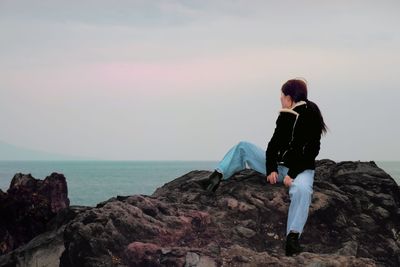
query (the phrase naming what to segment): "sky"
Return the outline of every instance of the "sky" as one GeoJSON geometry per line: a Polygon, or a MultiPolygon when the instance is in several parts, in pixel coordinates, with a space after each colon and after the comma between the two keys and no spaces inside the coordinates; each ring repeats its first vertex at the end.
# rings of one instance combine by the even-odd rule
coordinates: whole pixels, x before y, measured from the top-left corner
{"type": "Polygon", "coordinates": [[[322,139],[318,159],[327,158],[337,161],[348,160],[400,160],[399,90],[400,64],[400,1],[268,1],[246,0],[152,1],[118,0],[66,1],[48,0],[34,1],[0,0],[0,140],[17,146],[53,153],[108,160],[220,160],[231,147],[241,141],[251,142],[265,149],[273,133],[280,106],[280,88],[287,79],[302,77],[308,81],[309,99],[318,104],[330,130],[322,139]]]}

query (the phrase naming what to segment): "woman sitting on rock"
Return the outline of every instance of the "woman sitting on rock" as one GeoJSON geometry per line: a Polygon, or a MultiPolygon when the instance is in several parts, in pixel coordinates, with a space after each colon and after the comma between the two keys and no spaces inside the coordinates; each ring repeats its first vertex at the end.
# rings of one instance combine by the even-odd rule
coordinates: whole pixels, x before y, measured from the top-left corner
{"type": "Polygon", "coordinates": [[[208,179],[207,191],[214,192],[218,187],[222,179],[227,179],[237,172],[246,168],[246,164],[252,169],[266,175],[266,180],[271,184],[282,183],[289,188],[290,202],[287,224],[286,255],[291,256],[302,251],[298,241],[307,219],[313,188],[313,183],[315,171],[315,159],[319,152],[321,135],[327,131],[321,112],[315,103],[307,99],[307,86],[305,81],[298,79],[292,79],[283,84],[281,91],[281,100],[282,108],[276,122],[276,127],[273,135],[268,144],[266,151],[251,143],[242,141],[230,149],[208,179]]]}

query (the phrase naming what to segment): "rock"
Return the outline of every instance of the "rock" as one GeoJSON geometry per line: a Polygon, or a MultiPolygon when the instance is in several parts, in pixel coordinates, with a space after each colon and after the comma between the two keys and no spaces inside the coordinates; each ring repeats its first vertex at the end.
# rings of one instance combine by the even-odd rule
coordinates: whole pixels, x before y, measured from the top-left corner
{"type": "Polygon", "coordinates": [[[63,234],[65,225],[57,230],[44,233],[38,236],[33,239],[28,243],[7,254],[0,257],[0,266],[35,266],[48,267],[59,266],[60,262],[60,258],[64,250],[64,243],[63,234]]]}
{"type": "Polygon", "coordinates": [[[88,207],[72,206],[58,212],[56,216],[48,223],[48,231],[38,235],[27,243],[4,255],[0,256],[0,266],[35,266],[48,267],[59,266],[61,257],[64,250],[64,231],[67,222],[73,219],[78,214],[91,208],[88,207]]]}
{"type": "Polygon", "coordinates": [[[68,207],[69,203],[66,179],[62,174],[54,173],[42,180],[36,179],[29,174],[25,175],[18,172],[13,178],[7,193],[0,192],[0,255],[7,253],[30,241],[34,237],[48,230],[47,225],[57,214],[68,207]]]}
{"type": "Polygon", "coordinates": [[[349,241],[344,243],[342,248],[337,251],[336,253],[340,255],[351,256],[355,256],[357,255],[358,243],[355,241],[349,241]]]}
{"type": "Polygon", "coordinates": [[[52,174],[46,183],[30,176],[17,174],[6,194],[0,190],[0,212],[9,211],[1,219],[2,248],[19,247],[0,257],[0,266],[180,266],[371,266],[400,266],[400,188],[393,179],[372,162],[334,162],[327,159],[317,162],[313,199],[307,223],[301,238],[305,251],[294,257],[286,257],[284,251],[287,212],[290,201],[285,186],[267,184],[263,175],[251,170],[245,170],[235,174],[231,179],[223,182],[215,194],[208,194],[201,188],[210,171],[192,171],[158,188],[153,195],[118,196],[98,204],[95,208],[89,207],[70,207],[64,186],[59,174],[52,174]],[[35,238],[18,243],[21,233],[28,233],[35,238]],[[34,227],[28,230],[23,222],[31,222],[34,227]],[[36,225],[32,218],[38,219],[40,228],[36,225]]]}
{"type": "MultiPolygon", "coordinates": [[[[161,247],[152,243],[134,242],[129,244],[126,250],[125,260],[129,261],[131,265],[142,266],[146,266],[144,265],[149,264],[152,262],[156,266],[160,266],[162,265],[158,262],[155,264],[152,258],[161,256],[161,247]]],[[[117,256],[112,256],[111,263],[114,264],[121,261],[117,256]]]]}
{"type": "Polygon", "coordinates": [[[200,261],[200,257],[197,253],[189,252],[186,254],[185,263],[184,267],[193,267],[197,266],[200,261]]]}
{"type": "Polygon", "coordinates": [[[296,257],[286,257],[284,251],[287,212],[290,200],[285,186],[267,184],[263,175],[251,170],[245,170],[235,174],[231,179],[222,182],[215,194],[208,194],[201,187],[209,175],[210,171],[192,171],[160,187],[150,196],[139,195],[113,198],[99,204],[94,208],[79,213],[66,227],[64,233],[65,250],[59,266],[266,266],[400,266],[400,192],[399,187],[392,178],[372,162],[342,162],[338,163],[328,160],[317,161],[313,199],[307,223],[301,238],[305,251],[296,257]]]}
{"type": "Polygon", "coordinates": [[[240,226],[238,226],[237,225],[236,230],[241,236],[247,237],[245,238],[250,238],[254,236],[256,233],[256,232],[248,228],[240,226]]]}
{"type": "Polygon", "coordinates": [[[333,267],[352,266],[356,267],[360,266],[367,267],[377,266],[374,260],[366,258],[359,258],[352,256],[345,256],[334,254],[319,254],[304,252],[294,257],[287,257],[266,252],[256,252],[248,248],[245,248],[238,245],[233,246],[223,250],[221,254],[224,260],[223,266],[233,266],[231,267],[242,266],[254,267],[259,266],[275,266],[279,267],[296,266],[333,267]]]}

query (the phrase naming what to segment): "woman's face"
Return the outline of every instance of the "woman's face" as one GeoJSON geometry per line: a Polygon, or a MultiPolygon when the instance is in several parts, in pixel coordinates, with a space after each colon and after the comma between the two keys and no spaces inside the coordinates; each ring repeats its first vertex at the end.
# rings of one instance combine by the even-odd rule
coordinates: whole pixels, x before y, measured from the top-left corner
{"type": "Polygon", "coordinates": [[[288,95],[287,96],[282,93],[284,92],[281,92],[281,96],[280,101],[281,99],[282,108],[291,108],[293,104],[292,98],[288,95]]]}

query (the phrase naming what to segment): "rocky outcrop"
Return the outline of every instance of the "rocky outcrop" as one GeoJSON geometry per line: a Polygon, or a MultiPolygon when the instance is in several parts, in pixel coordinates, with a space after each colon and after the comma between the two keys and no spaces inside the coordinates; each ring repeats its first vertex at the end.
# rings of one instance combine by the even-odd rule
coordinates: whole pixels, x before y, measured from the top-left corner
{"type": "Polygon", "coordinates": [[[25,175],[18,172],[11,181],[10,187],[6,193],[0,191],[0,255],[7,253],[25,244],[38,235],[48,230],[48,223],[61,211],[69,207],[69,203],[66,179],[63,174],[54,173],[42,180],[36,179],[29,174],[25,175]]]}
{"type": "Polygon", "coordinates": [[[113,198],[78,214],[66,227],[64,233],[65,250],[61,258],[61,266],[269,266],[400,266],[400,189],[392,178],[372,162],[345,162],[337,163],[327,160],[317,162],[313,199],[308,221],[300,240],[306,251],[295,257],[285,257],[283,248],[289,199],[285,186],[267,184],[263,175],[251,170],[245,170],[222,182],[221,186],[215,194],[206,194],[201,185],[211,172],[205,171],[193,171],[166,184],[154,192],[152,196],[138,195],[113,198]]]}
{"type": "Polygon", "coordinates": [[[60,259],[64,250],[64,232],[66,225],[66,223],[70,221],[78,214],[91,208],[88,207],[73,206],[62,210],[47,224],[48,231],[38,235],[26,244],[19,247],[11,252],[0,257],[0,266],[5,267],[28,267],[32,266],[49,267],[60,266],[60,259]]]}

